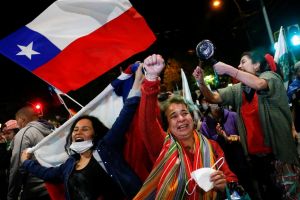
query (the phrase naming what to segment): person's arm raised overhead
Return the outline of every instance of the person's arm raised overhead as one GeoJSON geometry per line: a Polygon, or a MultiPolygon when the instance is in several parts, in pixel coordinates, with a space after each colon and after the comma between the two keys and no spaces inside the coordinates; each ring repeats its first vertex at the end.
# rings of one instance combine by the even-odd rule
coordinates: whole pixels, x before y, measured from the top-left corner
{"type": "Polygon", "coordinates": [[[217,92],[212,92],[206,85],[204,79],[204,72],[202,68],[198,66],[194,69],[193,76],[195,77],[197,84],[198,85],[201,92],[204,96],[206,100],[207,101],[211,103],[221,103],[222,101],[222,100],[220,96],[217,92]]]}
{"type": "Polygon", "coordinates": [[[165,66],[164,60],[161,55],[154,54],[147,57],[144,61],[143,66],[145,71],[145,79],[142,85],[141,93],[142,92],[140,107],[139,110],[140,117],[139,120],[139,124],[147,150],[153,163],[154,163],[160,152],[164,142],[165,134],[157,117],[159,113],[158,101],[158,97],[160,82],[159,76],[161,72],[165,66]]]}

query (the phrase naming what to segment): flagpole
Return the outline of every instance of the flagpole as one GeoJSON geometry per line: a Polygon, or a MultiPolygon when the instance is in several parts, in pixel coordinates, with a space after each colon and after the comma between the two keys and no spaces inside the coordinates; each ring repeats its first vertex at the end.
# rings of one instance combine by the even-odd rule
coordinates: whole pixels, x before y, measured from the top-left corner
{"type": "Polygon", "coordinates": [[[269,20],[266,10],[263,0],[260,0],[260,2],[264,18],[265,22],[269,37],[271,45],[274,46],[274,40],[273,36],[272,31],[269,20]]]}
{"type": "Polygon", "coordinates": [[[70,115],[72,117],[73,115],[67,106],[63,99],[60,95],[63,95],[67,97],[75,103],[82,108],[84,107],[74,99],[66,94],[62,92],[58,89],[52,86],[51,86],[54,90],[61,103],[65,107],[67,111],[70,115]]]}
{"type": "Polygon", "coordinates": [[[59,96],[62,95],[67,97],[75,103],[82,108],[84,107],[78,102],[74,99],[65,93],[61,91],[52,85],[48,83],[50,87],[52,87],[55,92],[59,98],[62,104],[64,104],[64,100],[59,96]]]}
{"type": "Polygon", "coordinates": [[[68,95],[64,93],[61,93],[61,95],[63,95],[67,97],[75,103],[82,108],[84,107],[78,102],[74,99],[68,95]]]}
{"type": "Polygon", "coordinates": [[[55,87],[48,83],[49,84],[49,88],[50,87],[53,89],[57,96],[60,102],[65,108],[71,117],[73,116],[73,115],[67,106],[63,99],[60,95],[63,95],[67,97],[76,104],[82,108],[84,107],[78,102],[74,99],[61,91],[55,87]]]}
{"type": "Polygon", "coordinates": [[[67,106],[64,101],[59,94],[56,93],[56,94],[59,99],[61,103],[65,108],[71,117],[73,116],[73,115],[67,106]]]}

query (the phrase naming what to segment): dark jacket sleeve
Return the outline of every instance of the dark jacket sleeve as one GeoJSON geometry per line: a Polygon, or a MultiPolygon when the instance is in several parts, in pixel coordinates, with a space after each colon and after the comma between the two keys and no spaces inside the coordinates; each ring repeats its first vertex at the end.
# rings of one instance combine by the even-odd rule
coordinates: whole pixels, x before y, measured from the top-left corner
{"type": "Polygon", "coordinates": [[[21,168],[39,178],[49,182],[56,183],[62,183],[63,181],[63,173],[64,165],[66,164],[63,164],[58,167],[46,167],[42,166],[35,160],[25,160],[22,165],[21,168]]]}
{"type": "Polygon", "coordinates": [[[139,102],[140,101],[140,97],[136,96],[129,98],[126,100],[124,105],[118,117],[111,128],[104,137],[103,140],[107,144],[112,146],[115,148],[120,149],[121,152],[122,150],[123,145],[124,141],[124,138],[125,134],[131,123],[136,110],[139,102]]]}

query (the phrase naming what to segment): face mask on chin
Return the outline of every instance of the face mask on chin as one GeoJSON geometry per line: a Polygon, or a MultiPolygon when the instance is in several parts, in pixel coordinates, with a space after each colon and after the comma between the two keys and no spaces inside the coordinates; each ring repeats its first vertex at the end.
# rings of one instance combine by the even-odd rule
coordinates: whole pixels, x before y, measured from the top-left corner
{"type": "Polygon", "coordinates": [[[204,111],[205,109],[205,112],[208,108],[208,104],[204,103],[202,104],[201,105],[204,111]]]}
{"type": "Polygon", "coordinates": [[[70,149],[74,151],[79,154],[83,153],[88,150],[92,148],[93,147],[93,143],[92,140],[87,140],[85,141],[78,142],[74,142],[70,145],[70,149]]]}

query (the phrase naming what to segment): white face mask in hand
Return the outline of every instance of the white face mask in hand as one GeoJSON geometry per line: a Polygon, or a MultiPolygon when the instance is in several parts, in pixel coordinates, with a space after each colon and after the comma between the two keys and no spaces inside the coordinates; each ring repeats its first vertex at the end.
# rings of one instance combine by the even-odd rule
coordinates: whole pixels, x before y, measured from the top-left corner
{"type": "MultiPolygon", "coordinates": [[[[213,182],[210,181],[210,175],[217,170],[213,169],[221,160],[222,162],[218,168],[217,171],[224,163],[224,157],[222,157],[210,168],[206,167],[198,169],[192,172],[191,173],[191,177],[186,184],[186,187],[191,180],[194,179],[194,180],[200,188],[201,188],[206,192],[207,192],[213,188],[213,182]]],[[[186,188],[185,189],[187,194],[190,195],[195,191],[196,186],[196,184],[191,193],[188,192],[186,188]]]]}
{"type": "Polygon", "coordinates": [[[83,153],[88,150],[93,146],[93,144],[92,140],[86,140],[88,141],[74,142],[70,145],[70,149],[71,149],[77,153],[79,153],[77,154],[83,153]]]}

